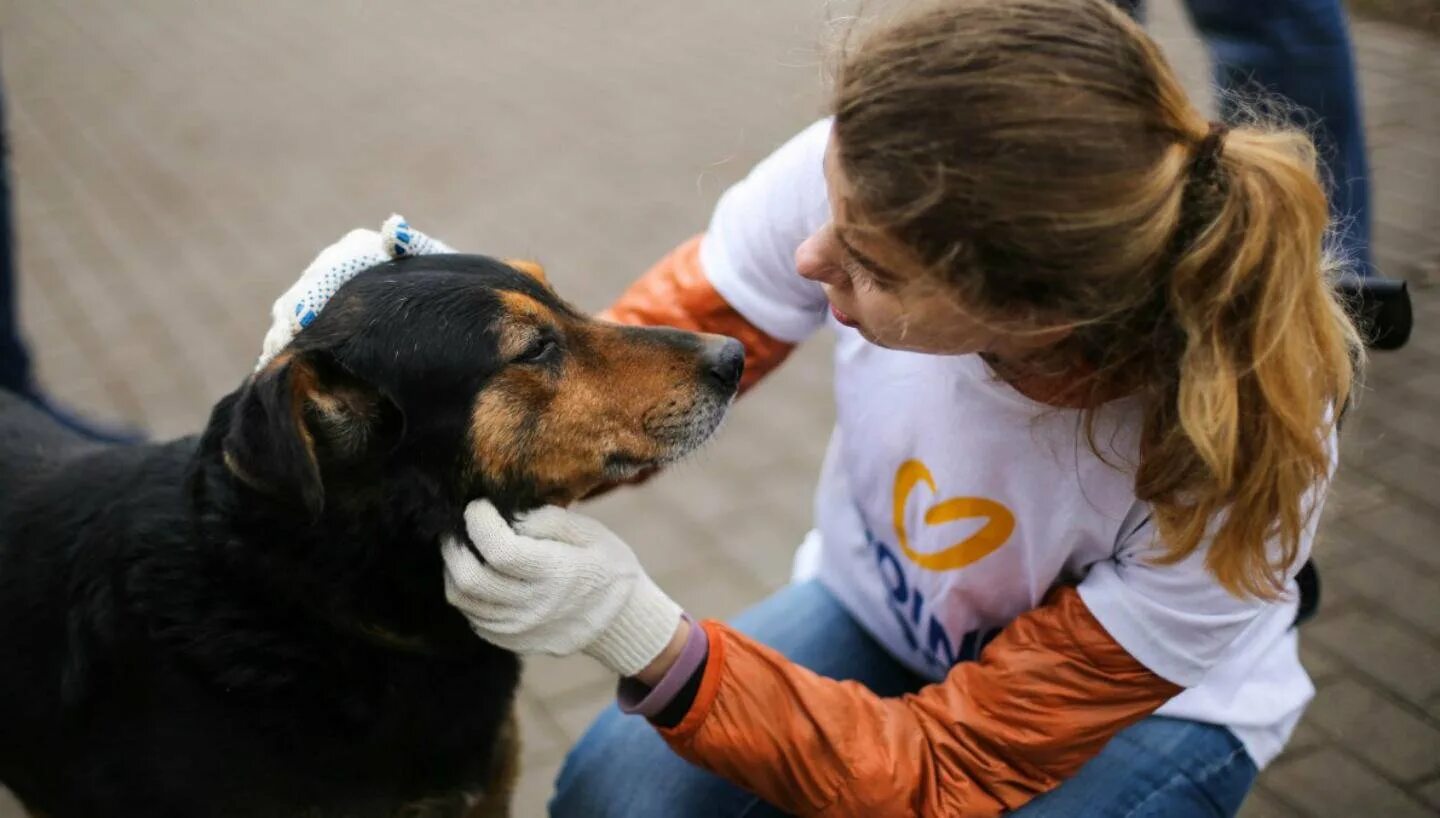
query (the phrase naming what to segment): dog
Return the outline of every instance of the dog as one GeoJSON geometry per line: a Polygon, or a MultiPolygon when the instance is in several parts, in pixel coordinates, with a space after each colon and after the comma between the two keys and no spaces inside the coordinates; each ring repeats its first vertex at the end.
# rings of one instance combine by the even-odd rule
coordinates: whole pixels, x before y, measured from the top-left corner
{"type": "Polygon", "coordinates": [[[669,329],[624,327],[590,319],[560,300],[534,266],[466,254],[405,257],[358,274],[281,354],[215,405],[203,433],[166,443],[106,448],[77,442],[13,397],[0,397],[0,776],[34,815],[49,818],[355,818],[505,815],[519,757],[513,710],[520,660],[477,637],[444,598],[441,535],[462,535],[467,501],[487,497],[509,518],[544,504],[563,504],[691,452],[714,432],[736,391],[744,361],[739,341],[669,329]]]}

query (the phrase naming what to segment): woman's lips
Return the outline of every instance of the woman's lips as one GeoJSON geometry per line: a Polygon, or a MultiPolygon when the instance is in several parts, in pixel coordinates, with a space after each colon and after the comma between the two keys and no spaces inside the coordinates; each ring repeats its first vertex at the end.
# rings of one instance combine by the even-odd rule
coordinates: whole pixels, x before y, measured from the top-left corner
{"type": "Polygon", "coordinates": [[[845,326],[853,328],[858,327],[858,323],[852,318],[842,311],[831,302],[830,307],[833,316],[837,322],[845,326]]]}

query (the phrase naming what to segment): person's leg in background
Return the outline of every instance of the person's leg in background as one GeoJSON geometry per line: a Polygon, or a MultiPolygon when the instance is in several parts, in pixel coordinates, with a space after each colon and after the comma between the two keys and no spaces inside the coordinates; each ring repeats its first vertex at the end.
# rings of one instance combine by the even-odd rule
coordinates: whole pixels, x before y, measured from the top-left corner
{"type": "MultiPolygon", "coordinates": [[[[1217,82],[1224,91],[1239,91],[1242,102],[1257,90],[1276,95],[1293,105],[1296,124],[1306,127],[1314,136],[1327,172],[1332,215],[1336,226],[1338,247],[1357,275],[1368,276],[1376,274],[1372,254],[1370,185],[1362,112],[1346,12],[1339,0],[1186,0],[1189,11],[1213,58],[1217,82]]],[[[1221,114],[1228,121],[1235,120],[1235,100],[1222,95],[1221,114]]]]}
{"type": "MultiPolygon", "coordinates": [[[[1220,102],[1222,119],[1234,121],[1237,105],[1254,98],[1256,90],[1281,99],[1296,122],[1314,135],[1324,167],[1334,228],[1335,247],[1348,269],[1339,289],[1368,343],[1375,349],[1397,349],[1408,340],[1412,318],[1410,300],[1403,280],[1386,279],[1375,266],[1372,244],[1371,190],[1362,111],[1347,17],[1340,0],[1186,0],[1187,8],[1213,59],[1216,80],[1223,92],[1220,102]]],[[[1143,22],[1144,0],[1115,0],[1117,7],[1143,22]]]]}
{"type": "Polygon", "coordinates": [[[30,355],[19,330],[19,309],[16,279],[12,200],[9,172],[9,142],[5,119],[4,83],[0,81],[0,389],[14,392],[47,414],[63,427],[94,441],[109,443],[134,443],[144,438],[137,430],[96,423],[80,417],[46,397],[35,382],[30,355]]]}
{"type": "Polygon", "coordinates": [[[0,388],[22,394],[31,392],[31,366],[28,352],[19,336],[17,295],[15,285],[10,185],[8,167],[9,151],[8,132],[5,127],[4,98],[3,86],[0,86],[0,388]]]}

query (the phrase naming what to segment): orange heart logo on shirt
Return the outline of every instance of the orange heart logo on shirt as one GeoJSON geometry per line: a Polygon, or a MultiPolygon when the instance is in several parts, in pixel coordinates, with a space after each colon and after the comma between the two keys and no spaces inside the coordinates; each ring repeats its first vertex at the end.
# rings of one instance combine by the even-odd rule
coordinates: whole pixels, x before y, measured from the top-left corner
{"type": "Polygon", "coordinates": [[[923,568],[934,571],[944,571],[960,568],[982,559],[1005,543],[1013,531],[1015,523],[1013,514],[1002,503],[982,497],[953,497],[936,502],[925,511],[924,521],[928,526],[968,519],[984,519],[985,523],[980,529],[964,539],[938,551],[927,553],[917,551],[911,547],[904,519],[906,500],[917,483],[924,482],[933,494],[939,493],[930,470],[920,460],[908,460],[900,466],[895,477],[893,501],[893,517],[900,548],[911,561],[923,568]]]}

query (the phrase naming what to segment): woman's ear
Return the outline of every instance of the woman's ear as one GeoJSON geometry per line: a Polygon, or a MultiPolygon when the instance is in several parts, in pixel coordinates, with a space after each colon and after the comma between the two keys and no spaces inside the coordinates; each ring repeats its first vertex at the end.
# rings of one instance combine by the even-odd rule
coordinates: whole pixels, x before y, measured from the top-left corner
{"type": "Polygon", "coordinates": [[[222,445],[225,464],[236,478],[255,490],[303,509],[312,521],[319,520],[326,500],[322,466],[350,464],[367,455],[393,447],[403,430],[403,418],[394,403],[375,388],[347,372],[326,354],[309,351],[280,356],[246,383],[236,401],[222,445]]]}

